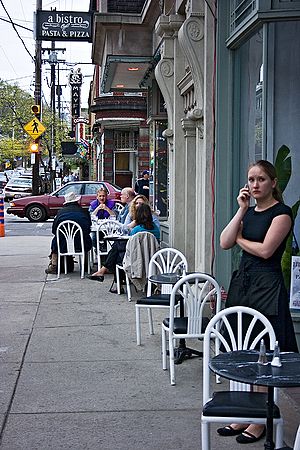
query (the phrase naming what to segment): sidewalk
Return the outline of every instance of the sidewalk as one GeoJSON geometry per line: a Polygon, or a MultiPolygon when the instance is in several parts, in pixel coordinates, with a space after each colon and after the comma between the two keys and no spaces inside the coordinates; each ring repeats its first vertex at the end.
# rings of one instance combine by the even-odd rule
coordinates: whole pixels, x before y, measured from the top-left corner
{"type": "MultiPolygon", "coordinates": [[[[126,295],[119,296],[108,292],[112,276],[107,277],[103,283],[80,279],[77,264],[75,273],[62,276],[59,281],[50,281],[54,275],[45,276],[44,270],[48,263],[47,257],[51,237],[32,237],[10,237],[0,238],[1,273],[0,278],[2,295],[0,301],[0,356],[1,394],[0,398],[1,450],[55,450],[59,449],[118,450],[200,450],[200,427],[202,360],[197,358],[185,362],[176,368],[176,386],[170,386],[169,373],[161,370],[160,341],[160,322],[165,313],[160,316],[156,313],[156,335],[149,337],[145,315],[142,329],[142,346],[137,348],[135,340],[135,302],[128,303],[126,295]]],[[[293,390],[293,399],[286,392],[282,395],[281,407],[285,422],[285,440],[291,446],[300,420],[299,403],[299,390],[293,390]]],[[[233,438],[221,438],[212,432],[212,449],[242,450],[233,438]]],[[[263,449],[263,440],[246,447],[252,450],[263,449]]]]}

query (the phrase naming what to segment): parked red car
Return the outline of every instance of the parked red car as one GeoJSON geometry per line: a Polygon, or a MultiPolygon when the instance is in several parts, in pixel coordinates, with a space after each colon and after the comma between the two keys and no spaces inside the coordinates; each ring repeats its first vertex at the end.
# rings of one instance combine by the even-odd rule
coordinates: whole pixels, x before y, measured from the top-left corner
{"type": "Polygon", "coordinates": [[[58,211],[62,206],[64,202],[64,196],[69,192],[73,192],[77,195],[81,195],[80,203],[82,207],[87,208],[89,207],[91,201],[95,200],[97,191],[99,188],[104,186],[108,192],[108,199],[114,200],[120,202],[121,187],[105,181],[80,181],[78,182],[70,182],[66,184],[52,193],[38,196],[30,196],[18,199],[12,201],[7,211],[8,214],[13,214],[22,218],[27,217],[32,222],[42,222],[47,220],[47,219],[55,217],[58,211]]]}

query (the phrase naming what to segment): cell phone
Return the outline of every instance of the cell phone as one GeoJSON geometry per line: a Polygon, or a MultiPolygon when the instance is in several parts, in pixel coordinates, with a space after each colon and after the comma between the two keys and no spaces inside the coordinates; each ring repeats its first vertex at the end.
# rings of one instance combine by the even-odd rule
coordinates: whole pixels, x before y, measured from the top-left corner
{"type": "Polygon", "coordinates": [[[249,187],[247,183],[244,185],[244,188],[248,189],[249,191],[249,187]]]}

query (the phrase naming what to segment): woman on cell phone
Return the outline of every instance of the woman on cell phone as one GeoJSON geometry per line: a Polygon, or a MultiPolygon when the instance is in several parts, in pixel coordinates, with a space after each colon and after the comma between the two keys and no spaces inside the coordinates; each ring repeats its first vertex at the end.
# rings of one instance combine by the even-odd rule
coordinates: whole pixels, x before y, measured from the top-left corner
{"type": "MultiPolygon", "coordinates": [[[[293,226],[293,217],[291,208],[284,204],[281,193],[278,188],[275,167],[269,162],[265,160],[260,160],[250,166],[248,170],[248,182],[239,192],[237,199],[238,210],[232,219],[222,232],[220,238],[220,244],[223,249],[227,250],[238,244],[242,251],[242,255],[239,269],[233,273],[226,303],[226,307],[241,305],[250,307],[259,311],[267,317],[273,326],[281,351],[298,351],[297,345],[289,308],[288,296],[284,283],[281,265],[281,259],[286,246],[286,242],[293,226]],[[251,196],[255,201],[255,206],[249,206],[251,196]]],[[[251,443],[263,438],[265,430],[264,424],[232,424],[217,430],[220,435],[225,436],[237,435],[237,443],[251,443]]]]}

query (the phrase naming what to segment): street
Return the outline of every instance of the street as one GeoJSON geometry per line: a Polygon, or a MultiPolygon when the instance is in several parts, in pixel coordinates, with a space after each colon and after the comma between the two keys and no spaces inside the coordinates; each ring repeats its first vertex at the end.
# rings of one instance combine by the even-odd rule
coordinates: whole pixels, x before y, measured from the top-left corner
{"type": "Polygon", "coordinates": [[[9,203],[5,202],[5,236],[47,236],[51,235],[51,231],[53,219],[49,219],[48,221],[39,223],[35,223],[29,222],[28,218],[20,218],[14,215],[6,213],[9,203]]]}

